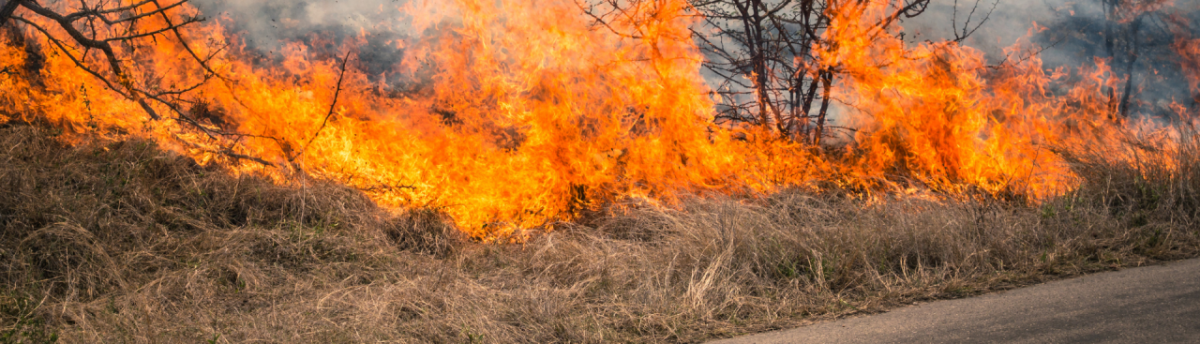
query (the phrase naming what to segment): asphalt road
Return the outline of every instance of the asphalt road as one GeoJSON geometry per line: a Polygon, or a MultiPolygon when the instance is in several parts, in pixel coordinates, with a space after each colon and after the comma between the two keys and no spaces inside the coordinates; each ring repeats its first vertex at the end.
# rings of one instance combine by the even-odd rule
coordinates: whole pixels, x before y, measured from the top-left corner
{"type": "Polygon", "coordinates": [[[726,344],[757,343],[1045,343],[1200,343],[1200,260],[1193,260],[1095,274],[966,299],[939,301],[904,308],[881,314],[825,322],[795,329],[760,334],[712,342],[726,344]]]}

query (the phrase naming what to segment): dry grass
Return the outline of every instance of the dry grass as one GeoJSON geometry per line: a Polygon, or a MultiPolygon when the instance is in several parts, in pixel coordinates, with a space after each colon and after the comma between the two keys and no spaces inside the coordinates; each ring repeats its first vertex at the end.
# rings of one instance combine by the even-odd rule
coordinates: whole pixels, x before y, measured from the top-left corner
{"type": "Polygon", "coordinates": [[[840,196],[784,192],[761,200],[695,199],[676,211],[635,207],[572,224],[519,245],[485,245],[464,240],[436,210],[414,210],[398,215],[379,210],[358,192],[316,182],[303,189],[278,186],[254,177],[231,177],[137,141],[67,148],[39,129],[23,126],[0,129],[0,287],[8,292],[0,295],[0,341],[47,342],[54,336],[65,342],[151,343],[336,342],[690,342],[797,325],[812,320],[887,309],[919,300],[960,297],[1071,275],[1195,256],[1200,252],[1200,158],[1197,149],[1186,150],[1184,174],[1138,170],[1086,156],[1076,159],[1089,181],[1083,189],[1039,206],[983,201],[945,204],[904,199],[868,206],[840,196]]]}

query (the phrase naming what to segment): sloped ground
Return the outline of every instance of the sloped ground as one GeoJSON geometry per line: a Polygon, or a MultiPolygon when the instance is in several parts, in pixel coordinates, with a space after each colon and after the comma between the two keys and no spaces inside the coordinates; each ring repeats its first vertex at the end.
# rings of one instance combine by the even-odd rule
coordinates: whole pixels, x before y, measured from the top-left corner
{"type": "Polygon", "coordinates": [[[1182,172],[1138,171],[1093,157],[1079,157],[1078,169],[1089,178],[1081,190],[1041,205],[1002,200],[939,203],[907,199],[867,205],[835,193],[817,195],[791,191],[757,199],[694,198],[676,210],[631,205],[567,225],[518,245],[479,244],[463,238],[435,209],[392,211],[378,209],[358,191],[313,181],[282,187],[252,176],[233,177],[138,141],[94,143],[71,148],[58,142],[52,130],[16,124],[0,131],[0,291],[0,342],[338,342],[689,342],[794,326],[810,320],[887,309],[918,300],[961,297],[1065,276],[1196,256],[1200,249],[1200,155],[1189,149],[1182,172]]]}

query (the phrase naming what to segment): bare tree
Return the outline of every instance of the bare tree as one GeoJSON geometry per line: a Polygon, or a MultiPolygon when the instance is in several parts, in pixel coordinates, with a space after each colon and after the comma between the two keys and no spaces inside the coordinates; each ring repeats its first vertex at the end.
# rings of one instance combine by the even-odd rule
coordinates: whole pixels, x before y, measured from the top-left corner
{"type": "MultiPolygon", "coordinates": [[[[188,129],[202,133],[215,142],[226,142],[213,152],[240,160],[250,160],[265,165],[274,165],[260,158],[239,154],[233,147],[238,138],[248,136],[201,123],[204,117],[211,117],[204,101],[187,98],[188,94],[214,79],[229,82],[210,67],[209,62],[223,50],[225,46],[209,47],[210,54],[202,57],[186,35],[186,28],[206,20],[201,17],[188,15],[184,9],[189,0],[79,0],[77,6],[64,6],[44,5],[36,0],[0,0],[0,27],[16,31],[20,34],[40,35],[61,54],[99,81],[108,89],[138,104],[153,121],[165,118],[152,104],[158,104],[158,109],[166,109],[171,117],[188,129]],[[173,42],[180,45],[193,65],[203,75],[196,82],[180,87],[168,87],[152,73],[141,69],[135,55],[137,51],[155,44],[163,44],[173,42]]],[[[196,148],[205,149],[194,142],[182,142],[196,148]]],[[[220,118],[208,118],[210,123],[220,118]]],[[[278,138],[265,137],[280,142],[278,138]]],[[[296,159],[289,156],[289,162],[296,159]]]]}
{"type": "Polygon", "coordinates": [[[147,101],[156,101],[173,109],[179,103],[171,99],[200,86],[199,84],[176,89],[160,89],[161,85],[148,85],[135,79],[126,64],[125,56],[120,56],[120,49],[114,45],[133,45],[136,39],[175,39],[181,42],[198,64],[210,72],[205,79],[217,75],[208,67],[207,60],[195,54],[180,31],[182,27],[202,21],[201,17],[186,17],[181,20],[173,19],[169,12],[185,4],[188,0],[178,0],[164,5],[158,0],[142,0],[130,3],[100,0],[90,4],[82,0],[78,10],[68,13],[60,13],[33,0],[10,0],[0,7],[0,25],[9,25],[9,21],[25,25],[40,33],[53,45],[79,67],[103,82],[109,89],[139,104],[153,120],[162,117],[147,101]],[[30,17],[39,16],[50,21],[65,33],[66,38],[30,17]],[[161,18],[165,24],[156,26],[138,25],[152,17],[161,18]],[[88,55],[97,52],[103,57],[103,63],[91,63],[88,55]]]}
{"type": "Polygon", "coordinates": [[[1106,116],[1112,120],[1125,119],[1139,115],[1149,115],[1177,121],[1174,111],[1161,107],[1160,102],[1192,98],[1187,92],[1187,76],[1180,71],[1182,57],[1172,49],[1178,38],[1192,36],[1196,31],[1188,25],[1188,16],[1196,16],[1195,9],[1189,14],[1168,6],[1159,6],[1164,2],[1152,0],[1098,0],[1072,5],[1080,8],[1096,7],[1100,12],[1093,16],[1070,16],[1050,25],[1040,39],[1051,42],[1061,50],[1088,57],[1089,61],[1081,61],[1076,58],[1059,59],[1071,62],[1089,62],[1093,56],[1106,61],[1110,72],[1106,74],[1102,91],[1107,101],[1106,116]]]}
{"type": "Polygon", "coordinates": [[[1142,44],[1138,38],[1144,17],[1144,13],[1129,13],[1128,3],[1122,0],[1099,0],[1104,9],[1106,22],[1103,34],[1105,50],[1109,59],[1120,59],[1123,64],[1122,68],[1125,80],[1125,84],[1122,91],[1118,92],[1115,87],[1106,87],[1110,106],[1110,115],[1114,118],[1117,114],[1122,118],[1127,118],[1129,114],[1129,103],[1131,98],[1134,81],[1133,73],[1134,67],[1138,60],[1142,44]],[[1127,16],[1133,16],[1132,20],[1128,20],[1127,16]],[[1118,101],[1118,94],[1122,95],[1118,101]]]}
{"type": "MultiPolygon", "coordinates": [[[[692,28],[693,36],[707,57],[704,67],[717,81],[715,87],[720,103],[715,120],[719,123],[731,122],[751,124],[785,139],[807,142],[818,146],[830,127],[828,118],[835,78],[841,73],[837,64],[820,61],[818,50],[834,48],[837,43],[826,38],[824,33],[830,24],[832,10],[847,6],[862,6],[876,0],[689,0],[691,7],[703,20],[703,25],[692,28]]],[[[629,17],[627,9],[655,0],[587,0],[578,4],[601,25],[611,28],[607,23],[629,17]]],[[[873,26],[880,33],[897,22],[923,14],[932,0],[903,0],[873,26]]],[[[962,41],[984,24],[992,12],[979,11],[979,0],[975,4],[960,30],[956,14],[955,23],[955,40],[962,41]]]]}
{"type": "Polygon", "coordinates": [[[1143,73],[1163,69],[1163,64],[1174,64],[1174,55],[1168,52],[1174,36],[1170,27],[1174,24],[1171,15],[1152,6],[1145,6],[1155,1],[1117,0],[1099,0],[1102,6],[1105,18],[1102,34],[1106,56],[1114,65],[1113,76],[1123,78],[1124,84],[1119,91],[1116,87],[1106,87],[1111,117],[1129,118],[1134,94],[1140,92],[1134,88],[1140,64],[1143,73]]]}

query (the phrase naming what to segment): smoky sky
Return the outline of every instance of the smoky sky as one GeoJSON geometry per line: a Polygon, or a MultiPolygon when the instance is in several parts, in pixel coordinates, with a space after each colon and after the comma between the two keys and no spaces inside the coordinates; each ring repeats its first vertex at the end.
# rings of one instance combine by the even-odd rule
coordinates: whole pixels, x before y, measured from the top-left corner
{"type": "MultiPolygon", "coordinates": [[[[973,28],[987,16],[983,26],[966,40],[963,44],[982,50],[994,62],[1004,58],[1002,49],[1012,45],[1024,37],[1045,48],[1040,57],[1050,66],[1077,65],[1108,54],[1095,51],[1094,36],[1100,35],[1107,20],[1100,0],[981,0],[969,26],[973,28]],[[1042,30],[1029,33],[1037,24],[1042,30]],[[988,12],[994,3],[996,7],[988,17],[988,12]]],[[[934,0],[926,13],[902,23],[911,41],[952,39],[955,25],[961,31],[976,2],[972,0],[934,0]]],[[[1156,18],[1148,19],[1141,33],[1144,39],[1154,40],[1173,39],[1173,34],[1156,18]]],[[[1184,5],[1189,1],[1179,0],[1171,12],[1200,25],[1200,8],[1196,4],[1184,5]]]]}
{"type": "Polygon", "coordinates": [[[348,39],[362,37],[367,41],[355,53],[356,66],[373,78],[384,75],[403,59],[404,51],[394,42],[413,36],[411,21],[399,10],[409,0],[310,0],[300,1],[278,0],[191,0],[192,4],[211,20],[217,20],[261,63],[277,62],[281,57],[277,52],[287,44],[297,42],[307,45],[316,59],[334,58],[340,54],[341,45],[348,39]]]}
{"type": "Polygon", "coordinates": [[[982,0],[977,2],[973,0],[933,0],[924,14],[905,20],[902,24],[907,35],[907,41],[916,42],[927,40],[936,41],[954,39],[956,31],[961,36],[964,28],[969,30],[979,28],[962,43],[981,50],[993,61],[1003,58],[1003,48],[1010,46],[1020,38],[1025,37],[1035,22],[1041,25],[1061,20],[1060,8],[1068,4],[1068,0],[982,0]]]}
{"type": "MultiPolygon", "coordinates": [[[[1038,56],[1047,70],[1063,67],[1076,72],[1082,67],[1094,67],[1099,60],[1111,67],[1111,75],[1128,81],[1118,87],[1120,95],[1126,90],[1135,95],[1126,100],[1130,116],[1143,115],[1164,118],[1172,116],[1167,104],[1177,102],[1194,107],[1200,107],[1183,76],[1178,56],[1170,47],[1179,34],[1200,37],[1200,6],[1190,1],[1176,1],[1175,6],[1141,15],[1114,20],[1100,0],[999,0],[987,21],[975,34],[965,40],[963,44],[982,50],[993,65],[1009,58],[1002,50],[1023,38],[1043,49],[1038,56]],[[1178,25],[1179,22],[1195,23],[1189,28],[1178,25]]],[[[975,2],[935,0],[926,14],[904,22],[910,41],[952,39],[954,22],[960,31],[975,2]]],[[[982,0],[973,19],[976,24],[985,16],[995,0],[982,0]]]]}
{"type": "MultiPolygon", "coordinates": [[[[1004,49],[1022,41],[1028,49],[1037,49],[1037,55],[1047,72],[1061,68],[1068,73],[1063,83],[1053,87],[1051,92],[1064,93],[1070,83],[1080,80],[1082,71],[1096,68],[1098,61],[1111,67],[1107,76],[1122,81],[1108,94],[1120,104],[1117,111],[1123,115],[1178,121],[1176,112],[1168,106],[1174,102],[1195,109],[1200,108],[1200,95],[1190,88],[1181,68],[1180,57],[1170,46],[1179,38],[1200,37],[1200,4],[1192,0],[1176,0],[1173,5],[1135,16],[1125,15],[1118,19],[1105,9],[1103,0],[958,0],[933,0],[925,13],[902,22],[906,41],[913,43],[953,39],[966,27],[969,31],[982,23],[978,30],[963,41],[964,45],[975,48],[984,53],[989,63],[995,65],[1017,57],[1005,53],[1004,49]]],[[[1114,2],[1128,4],[1136,0],[1117,0],[1114,2]]]]}
{"type": "Polygon", "coordinates": [[[234,24],[233,29],[259,45],[267,46],[313,34],[342,34],[357,33],[361,31],[403,33],[407,25],[399,9],[408,1],[388,0],[312,0],[299,1],[277,0],[194,0],[190,2],[211,18],[229,18],[224,24],[234,24]]]}

